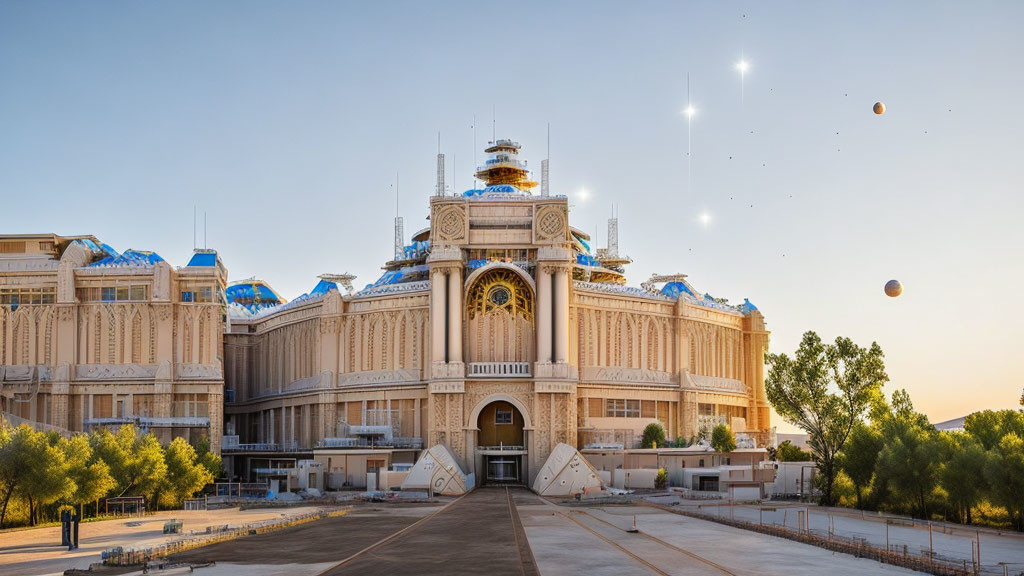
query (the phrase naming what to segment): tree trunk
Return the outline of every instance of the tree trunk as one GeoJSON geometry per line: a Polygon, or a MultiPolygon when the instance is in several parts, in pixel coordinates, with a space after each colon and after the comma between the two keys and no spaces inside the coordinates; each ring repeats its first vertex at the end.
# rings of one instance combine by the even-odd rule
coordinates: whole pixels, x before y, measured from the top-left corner
{"type": "Polygon", "coordinates": [[[8,507],[9,500],[14,490],[13,484],[7,491],[3,499],[2,509],[0,509],[0,527],[2,527],[5,521],[7,507],[8,507]]]}
{"type": "Polygon", "coordinates": [[[35,526],[35,513],[33,500],[31,496],[28,497],[29,507],[29,526],[35,526]]]}
{"type": "Polygon", "coordinates": [[[857,508],[863,510],[861,494],[862,491],[860,485],[856,485],[856,494],[857,508]]]}

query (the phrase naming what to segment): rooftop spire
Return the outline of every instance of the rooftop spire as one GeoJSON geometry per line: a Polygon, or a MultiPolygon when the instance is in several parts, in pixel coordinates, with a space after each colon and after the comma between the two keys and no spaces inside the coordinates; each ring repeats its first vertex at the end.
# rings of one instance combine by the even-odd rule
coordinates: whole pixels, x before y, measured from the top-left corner
{"type": "Polygon", "coordinates": [[[396,170],[395,192],[396,196],[396,208],[394,246],[394,260],[401,260],[404,256],[404,223],[402,218],[399,214],[399,174],[396,170]]]}
{"type": "Polygon", "coordinates": [[[520,161],[518,155],[521,145],[509,139],[498,139],[488,143],[491,145],[484,151],[490,155],[483,165],[478,167],[476,177],[484,181],[486,186],[505,185],[510,185],[523,190],[528,190],[536,187],[538,183],[529,179],[530,174],[525,161],[520,161]]]}

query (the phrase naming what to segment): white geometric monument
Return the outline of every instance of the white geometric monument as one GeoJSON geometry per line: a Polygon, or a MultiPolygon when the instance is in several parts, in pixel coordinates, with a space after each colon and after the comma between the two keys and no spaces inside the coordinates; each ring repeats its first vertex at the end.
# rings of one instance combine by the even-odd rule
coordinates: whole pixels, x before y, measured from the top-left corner
{"type": "Polygon", "coordinates": [[[401,490],[431,489],[434,494],[451,495],[459,495],[467,492],[470,488],[467,476],[460,468],[453,454],[446,445],[438,444],[423,452],[401,485],[401,490]]]}
{"type": "Polygon", "coordinates": [[[597,472],[576,449],[566,443],[558,443],[539,472],[533,486],[533,491],[543,496],[571,496],[582,493],[601,490],[604,486],[602,481],[597,472]]]}

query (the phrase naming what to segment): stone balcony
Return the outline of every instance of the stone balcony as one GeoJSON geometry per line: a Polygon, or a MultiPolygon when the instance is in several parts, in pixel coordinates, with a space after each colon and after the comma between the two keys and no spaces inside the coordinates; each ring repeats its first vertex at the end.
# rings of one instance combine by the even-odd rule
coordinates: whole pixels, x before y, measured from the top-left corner
{"type": "Polygon", "coordinates": [[[474,362],[467,364],[467,377],[476,378],[527,378],[531,376],[531,367],[529,362],[474,362]]]}

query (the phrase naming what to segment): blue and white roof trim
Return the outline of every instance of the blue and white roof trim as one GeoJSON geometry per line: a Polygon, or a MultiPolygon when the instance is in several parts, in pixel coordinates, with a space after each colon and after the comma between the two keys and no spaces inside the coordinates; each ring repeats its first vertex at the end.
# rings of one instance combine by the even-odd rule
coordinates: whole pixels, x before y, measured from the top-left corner
{"type": "Polygon", "coordinates": [[[364,289],[386,285],[395,284],[410,280],[409,276],[429,271],[429,266],[424,263],[419,265],[403,267],[397,270],[390,270],[385,272],[377,281],[372,284],[368,284],[364,289]]]}
{"type": "MultiPolygon", "coordinates": [[[[156,263],[164,261],[156,252],[132,250],[130,249],[119,255],[116,252],[89,265],[90,268],[109,268],[132,267],[139,267],[152,268],[156,263]]],[[[103,245],[106,249],[103,250],[109,254],[108,249],[112,251],[109,246],[103,245]]]]}
{"type": "Polygon", "coordinates": [[[462,193],[462,197],[470,197],[490,195],[530,195],[529,193],[513,185],[507,184],[500,184],[496,185],[491,185],[481,189],[469,189],[462,193]]]}
{"type": "Polygon", "coordinates": [[[673,298],[677,298],[682,294],[687,294],[690,296],[694,296],[694,294],[690,287],[685,282],[677,281],[672,282],[668,282],[661,288],[660,293],[673,298]]]}
{"type": "Polygon", "coordinates": [[[415,241],[404,247],[403,253],[405,259],[416,259],[428,255],[430,250],[430,239],[423,241],[415,241]]]}
{"type": "Polygon", "coordinates": [[[197,249],[186,266],[189,267],[216,267],[218,263],[218,256],[216,251],[207,249],[197,249]]]}

